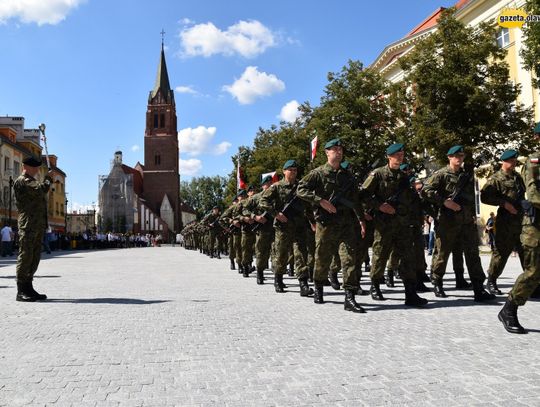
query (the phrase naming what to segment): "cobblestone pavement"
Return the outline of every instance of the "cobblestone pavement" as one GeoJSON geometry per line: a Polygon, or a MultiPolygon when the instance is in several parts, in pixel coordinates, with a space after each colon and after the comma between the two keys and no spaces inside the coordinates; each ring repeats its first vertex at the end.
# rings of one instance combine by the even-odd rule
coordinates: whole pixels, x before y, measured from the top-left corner
{"type": "MultiPolygon", "coordinates": [[[[409,309],[402,305],[404,297],[402,286],[386,291],[387,301],[379,303],[357,296],[369,312],[360,315],[343,311],[343,293],[326,288],[326,304],[320,305],[299,296],[298,286],[290,278],[287,294],[275,294],[272,284],[257,287],[254,275],[247,279],[229,269],[228,259],[217,260],[177,247],[165,247],[91,252],[68,252],[43,258],[34,286],[49,295],[50,301],[39,303],[15,303],[14,261],[1,261],[0,278],[0,406],[67,406],[309,406],[316,405],[349,406],[405,405],[410,406],[540,406],[540,303],[530,302],[520,310],[521,323],[532,330],[528,335],[508,335],[496,317],[505,296],[492,305],[474,305],[471,292],[452,290],[453,274],[446,275],[447,299],[436,299],[432,293],[425,294],[432,302],[424,309],[409,309]]],[[[518,260],[513,257],[499,284],[507,292],[519,270],[518,260]]],[[[482,256],[485,268],[490,257],[482,256]]]]}

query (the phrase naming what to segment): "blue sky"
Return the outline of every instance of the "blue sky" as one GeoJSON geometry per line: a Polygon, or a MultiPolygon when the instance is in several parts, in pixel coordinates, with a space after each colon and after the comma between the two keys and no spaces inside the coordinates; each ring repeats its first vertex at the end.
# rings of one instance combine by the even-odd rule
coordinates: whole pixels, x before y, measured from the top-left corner
{"type": "Polygon", "coordinates": [[[455,2],[444,0],[394,0],[292,1],[144,0],[0,0],[0,53],[3,57],[0,78],[0,115],[25,116],[27,128],[35,128],[42,122],[46,122],[49,152],[59,157],[58,166],[67,173],[67,187],[70,210],[97,202],[98,176],[109,172],[113,151],[122,150],[125,163],[132,166],[143,159],[145,116],[148,93],[153,88],[161,45],[161,29],[165,30],[166,57],[171,87],[175,88],[180,146],[181,179],[186,180],[199,175],[226,175],[233,169],[230,157],[240,145],[250,145],[258,128],[279,124],[281,118],[294,119],[295,102],[310,101],[313,106],[319,103],[329,71],[337,71],[351,59],[358,59],[369,65],[386,45],[399,39],[440,6],[450,6],[455,2]]]}

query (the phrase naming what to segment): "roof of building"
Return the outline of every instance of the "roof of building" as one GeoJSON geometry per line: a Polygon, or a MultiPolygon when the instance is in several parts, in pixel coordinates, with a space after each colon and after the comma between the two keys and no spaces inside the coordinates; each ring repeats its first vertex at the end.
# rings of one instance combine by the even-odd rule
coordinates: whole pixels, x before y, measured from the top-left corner
{"type": "Polygon", "coordinates": [[[139,196],[142,194],[143,188],[143,180],[140,172],[137,170],[122,163],[121,167],[124,173],[127,174],[131,174],[133,177],[133,189],[135,193],[139,196]]]}
{"type": "Polygon", "coordinates": [[[170,85],[165,58],[164,49],[162,44],[160,59],[157,72],[155,84],[153,89],[151,92],[150,97],[153,98],[157,95],[158,91],[161,90],[161,94],[167,99],[167,102],[172,102],[172,100],[168,100],[169,96],[174,100],[174,94],[171,90],[170,85]]]}
{"type": "Polygon", "coordinates": [[[180,208],[181,212],[191,213],[192,214],[196,214],[195,210],[189,206],[189,205],[182,201],[181,200],[180,208]]]}

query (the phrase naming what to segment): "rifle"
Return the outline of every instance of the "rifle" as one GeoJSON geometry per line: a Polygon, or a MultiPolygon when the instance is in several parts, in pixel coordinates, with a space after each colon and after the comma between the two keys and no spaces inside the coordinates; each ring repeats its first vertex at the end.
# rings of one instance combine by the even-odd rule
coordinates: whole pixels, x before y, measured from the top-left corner
{"type": "MultiPolygon", "coordinates": [[[[344,197],[357,182],[356,177],[352,176],[349,180],[337,193],[334,191],[328,200],[337,210],[338,205],[344,206],[353,210],[355,209],[354,203],[344,197]]],[[[337,213],[332,214],[323,209],[319,211],[319,215],[316,220],[323,225],[329,222],[337,213]]]]}
{"type": "MultiPolygon", "coordinates": [[[[282,208],[278,213],[282,212],[281,213],[289,219],[295,217],[303,211],[303,205],[295,193],[297,186],[289,193],[289,198],[282,208]]],[[[267,219],[267,222],[265,223],[256,222],[251,230],[255,232],[265,225],[266,223],[274,221],[274,217],[266,211],[261,215],[267,219]]]]}
{"type": "MultiPolygon", "coordinates": [[[[399,199],[402,193],[406,190],[410,188],[410,180],[409,176],[405,176],[400,182],[398,185],[398,188],[395,193],[386,199],[385,202],[386,203],[392,206],[396,211],[396,213],[399,206],[399,199]]],[[[381,215],[388,215],[384,213],[379,211],[381,215]]]]}

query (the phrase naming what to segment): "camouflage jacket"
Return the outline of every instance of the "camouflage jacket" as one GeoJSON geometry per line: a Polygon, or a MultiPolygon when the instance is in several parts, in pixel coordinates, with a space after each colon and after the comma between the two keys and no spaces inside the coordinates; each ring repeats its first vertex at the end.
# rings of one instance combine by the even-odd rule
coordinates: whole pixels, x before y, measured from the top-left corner
{"type": "Polygon", "coordinates": [[[326,222],[349,221],[353,218],[363,219],[363,213],[358,186],[351,172],[340,167],[336,170],[329,164],[327,163],[312,170],[300,181],[297,193],[300,198],[311,204],[314,208],[314,212],[315,220],[319,222],[326,222]],[[331,200],[337,196],[341,196],[342,200],[334,205],[337,209],[337,213],[333,215],[329,215],[320,205],[321,200],[333,201],[331,200]]]}
{"type": "Polygon", "coordinates": [[[376,169],[369,174],[363,184],[363,192],[366,202],[367,209],[374,210],[375,218],[387,220],[393,219],[399,221],[400,224],[410,224],[414,216],[415,211],[414,207],[416,200],[415,192],[410,184],[409,176],[399,169],[395,170],[386,165],[376,169]],[[385,201],[397,210],[395,215],[388,215],[381,213],[378,209],[385,201]]]}
{"type": "Polygon", "coordinates": [[[527,200],[532,204],[536,211],[536,222],[533,224],[532,220],[528,216],[524,216],[523,221],[522,237],[521,239],[524,244],[533,247],[538,247],[540,244],[540,190],[540,151],[537,151],[528,158],[523,169],[522,174],[526,190],[527,200]]]}
{"type": "Polygon", "coordinates": [[[47,228],[47,196],[52,180],[49,176],[46,176],[44,182],[42,183],[26,173],[22,173],[16,180],[13,186],[19,215],[18,220],[18,227],[22,230],[30,229],[35,230],[47,228]]]}
{"type": "Polygon", "coordinates": [[[524,198],[525,194],[525,185],[521,176],[515,170],[509,174],[501,169],[490,176],[481,190],[480,196],[483,203],[488,205],[499,206],[497,215],[498,219],[504,218],[512,221],[518,225],[521,224],[523,213],[521,206],[521,202],[524,198]],[[502,207],[506,201],[510,203],[518,210],[518,215],[513,215],[502,207]]]}
{"type": "MultiPolygon", "coordinates": [[[[443,214],[452,215],[452,210],[448,210],[444,207],[444,203],[454,192],[459,179],[466,176],[464,169],[460,168],[458,172],[453,172],[448,165],[440,169],[431,175],[426,182],[422,191],[423,198],[429,202],[435,205],[440,209],[445,208],[438,213],[442,216],[443,214]]],[[[465,222],[469,222],[475,217],[475,196],[474,177],[470,177],[467,183],[464,187],[460,196],[459,204],[463,209],[459,212],[465,222]]]]}
{"type": "Polygon", "coordinates": [[[201,223],[215,230],[220,229],[220,228],[216,221],[218,221],[220,217],[220,214],[214,214],[212,211],[206,215],[205,216],[201,221],[201,223]]]}
{"type": "MultiPolygon", "coordinates": [[[[262,193],[260,200],[259,205],[262,210],[267,212],[274,218],[281,212],[282,212],[286,204],[292,200],[298,192],[299,185],[298,181],[290,185],[284,178],[282,180],[272,185],[262,193]]],[[[305,221],[305,205],[303,201],[296,199],[287,214],[288,222],[296,224],[296,223],[305,221]]],[[[281,226],[281,222],[274,220],[274,226],[281,226]]]]}

